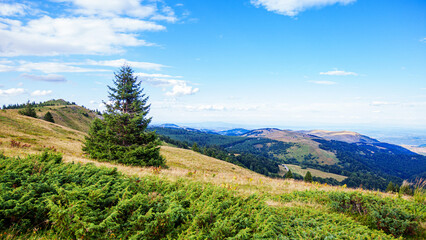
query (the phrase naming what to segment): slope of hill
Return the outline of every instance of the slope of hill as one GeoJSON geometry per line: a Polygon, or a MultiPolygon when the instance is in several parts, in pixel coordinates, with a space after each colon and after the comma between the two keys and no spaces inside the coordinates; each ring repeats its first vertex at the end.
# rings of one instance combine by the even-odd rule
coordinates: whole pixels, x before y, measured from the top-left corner
{"type": "Polygon", "coordinates": [[[322,165],[331,165],[336,164],[338,160],[333,152],[326,151],[320,148],[318,143],[312,140],[312,137],[306,134],[294,131],[287,130],[283,130],[272,128],[268,128],[264,129],[260,129],[251,131],[242,136],[249,137],[256,137],[267,138],[288,143],[294,143],[294,146],[287,150],[287,154],[279,156],[284,160],[289,162],[296,163],[310,163],[322,165]]]}
{"type": "MultiPolygon", "coordinates": [[[[420,239],[425,236],[423,223],[426,219],[426,212],[422,204],[409,197],[398,198],[385,194],[358,189],[352,189],[307,183],[291,180],[269,178],[241,167],[188,150],[165,146],[161,147],[161,153],[167,160],[168,169],[133,167],[110,163],[100,162],[85,158],[81,153],[81,146],[85,133],[73,129],[41,120],[20,115],[14,110],[0,111],[0,151],[9,156],[25,156],[30,153],[42,152],[47,147],[63,153],[65,163],[47,163],[45,159],[35,157],[18,159],[11,159],[1,156],[1,176],[0,183],[3,187],[0,197],[7,201],[0,203],[1,229],[5,239],[73,238],[103,236],[107,238],[124,237],[138,229],[152,232],[151,237],[160,236],[156,228],[165,233],[177,232],[183,238],[215,236],[219,239],[234,236],[253,238],[301,238],[305,239],[322,238],[370,238],[395,239],[391,234],[409,236],[420,239]],[[375,225],[382,220],[374,217],[384,211],[396,211],[403,213],[395,217],[417,230],[413,232],[406,228],[399,232],[387,225],[379,231],[375,225]],[[30,208],[32,203],[38,203],[37,208],[32,210],[42,214],[43,224],[39,224],[23,211],[13,208],[14,204],[30,200],[25,206],[30,208]],[[364,215],[342,210],[346,205],[338,199],[362,199],[362,207],[366,209],[364,215]],[[132,226],[128,224],[136,224],[134,228],[122,232],[114,226],[132,226]],[[77,162],[110,168],[105,170],[86,165],[73,164],[77,162]],[[115,204],[100,208],[109,199],[116,199],[115,204]],[[60,178],[64,181],[51,181],[42,174],[60,178]],[[12,184],[14,176],[19,176],[20,185],[12,184]],[[20,224],[12,225],[19,219],[25,219],[25,225],[20,224]],[[145,225],[133,219],[142,219],[151,225],[145,225]],[[133,178],[119,175],[111,167],[133,178]],[[140,186],[144,191],[136,191],[140,186]],[[36,187],[37,191],[28,190],[36,187]],[[148,204],[146,209],[141,204],[148,204]],[[48,202],[46,196],[52,197],[48,202]],[[27,182],[26,177],[33,180],[27,182]],[[12,140],[19,143],[11,144],[12,140]]],[[[378,215],[388,222],[389,217],[378,215]]],[[[178,235],[167,236],[178,239],[178,235]]]]}
{"type": "Polygon", "coordinates": [[[0,138],[2,143],[0,147],[6,154],[10,154],[14,152],[19,153],[27,153],[39,152],[46,148],[53,148],[65,154],[75,156],[81,156],[81,143],[84,138],[84,133],[73,129],[39,119],[29,117],[18,114],[18,110],[0,110],[0,138]],[[21,143],[22,147],[10,147],[12,140],[21,143]]]}
{"type": "Polygon", "coordinates": [[[86,132],[89,130],[91,122],[94,118],[98,116],[96,113],[83,107],[75,105],[58,105],[54,106],[37,107],[36,109],[38,117],[43,117],[45,113],[49,111],[52,115],[54,120],[57,124],[71,128],[79,131],[86,132]]]}

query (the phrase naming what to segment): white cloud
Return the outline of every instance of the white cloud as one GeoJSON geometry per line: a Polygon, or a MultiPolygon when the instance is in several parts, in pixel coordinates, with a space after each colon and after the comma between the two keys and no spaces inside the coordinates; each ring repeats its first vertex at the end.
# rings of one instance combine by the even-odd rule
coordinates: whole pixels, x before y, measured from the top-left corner
{"type": "Polygon", "coordinates": [[[25,93],[25,90],[21,88],[9,88],[11,89],[1,90],[0,91],[0,96],[12,96],[19,95],[25,93]]]}
{"type": "MultiPolygon", "coordinates": [[[[82,62],[35,62],[21,61],[17,62],[9,61],[0,61],[0,72],[10,72],[12,71],[23,72],[40,71],[46,73],[52,73],[69,72],[73,73],[96,72],[108,72],[111,70],[82,67],[79,66],[86,65],[95,66],[116,67],[120,67],[126,64],[131,66],[133,68],[138,68],[148,70],[160,70],[166,66],[161,64],[145,62],[140,62],[128,61],[124,59],[119,59],[117,60],[97,61],[89,60],[82,62]]],[[[163,77],[161,74],[157,77],[163,77]]]]}
{"type": "Polygon", "coordinates": [[[354,72],[349,72],[338,70],[333,70],[335,71],[321,72],[320,71],[320,75],[324,75],[337,76],[357,76],[358,74],[354,72]]]}
{"type": "Polygon", "coordinates": [[[44,96],[49,95],[53,92],[50,90],[36,90],[32,92],[31,95],[32,96],[44,96]]]}
{"type": "Polygon", "coordinates": [[[9,16],[24,15],[26,10],[29,8],[25,5],[17,3],[10,4],[6,3],[0,3],[0,16],[9,16]]]}
{"type": "Polygon", "coordinates": [[[186,82],[184,82],[173,86],[172,91],[166,92],[166,95],[175,97],[187,95],[192,95],[198,92],[199,92],[199,88],[195,88],[191,86],[188,86],[186,82]]]}
{"type": "Polygon", "coordinates": [[[95,72],[104,72],[108,70],[84,68],[73,66],[74,63],[51,62],[35,62],[19,61],[19,65],[11,66],[4,66],[0,65],[0,72],[9,71],[29,72],[32,71],[40,71],[46,73],[72,72],[72,73],[95,72]]]}
{"type": "Polygon", "coordinates": [[[192,111],[222,111],[226,110],[226,107],[222,105],[204,105],[192,106],[188,105],[190,106],[186,106],[186,109],[192,111]]]}
{"type": "Polygon", "coordinates": [[[184,109],[191,111],[231,111],[229,112],[238,111],[238,112],[245,111],[257,111],[261,108],[263,108],[266,106],[258,105],[241,105],[239,104],[235,105],[226,104],[226,106],[222,104],[200,104],[198,105],[188,105],[184,106],[184,109]]]}
{"type": "Polygon", "coordinates": [[[386,106],[393,105],[397,105],[399,104],[394,102],[380,101],[374,101],[369,105],[374,106],[386,106]]]}
{"type": "Polygon", "coordinates": [[[160,70],[165,67],[167,67],[161,64],[160,64],[145,62],[141,62],[129,61],[125,59],[119,59],[115,60],[99,61],[88,60],[86,64],[90,65],[99,66],[120,67],[124,65],[128,65],[132,67],[133,68],[138,68],[148,70],[160,70]]]}
{"type": "Polygon", "coordinates": [[[331,81],[330,81],[309,81],[309,82],[322,85],[333,85],[338,83],[331,81]]]}
{"type": "Polygon", "coordinates": [[[141,77],[146,79],[147,78],[182,78],[182,76],[174,76],[162,74],[157,74],[141,73],[135,73],[136,76],[141,77]]]}
{"type": "Polygon", "coordinates": [[[0,56],[18,56],[27,55],[50,56],[65,54],[109,54],[123,52],[123,47],[146,46],[154,45],[138,38],[138,32],[143,31],[159,31],[166,28],[153,22],[129,18],[109,18],[81,17],[59,18],[52,18],[48,16],[43,16],[42,18],[31,20],[26,23],[1,19],[0,20],[0,56]]]}
{"type": "Polygon", "coordinates": [[[33,80],[37,81],[54,82],[65,82],[67,81],[65,77],[61,75],[52,74],[46,75],[39,75],[25,74],[21,74],[21,77],[24,77],[33,80]]]}
{"type": "Polygon", "coordinates": [[[156,5],[152,4],[146,5],[142,5],[140,0],[107,0],[109,1],[101,0],[62,0],[65,2],[69,2],[73,4],[76,8],[74,11],[79,14],[88,15],[114,16],[117,15],[126,15],[135,17],[144,18],[154,14],[157,10],[156,5]]]}
{"type": "Polygon", "coordinates": [[[337,4],[337,3],[345,5],[357,1],[355,0],[251,0],[251,3],[257,7],[263,7],[267,10],[280,14],[290,16],[294,16],[303,11],[309,8],[317,7],[321,7],[329,5],[337,4]]]}
{"type": "Polygon", "coordinates": [[[174,13],[173,9],[167,6],[164,6],[161,11],[163,12],[161,14],[157,14],[152,17],[151,16],[151,20],[164,21],[171,22],[173,23],[177,21],[178,20],[174,13]]]}
{"type": "Polygon", "coordinates": [[[426,38],[424,38],[419,41],[426,43],[426,38]]]}
{"type": "Polygon", "coordinates": [[[173,88],[165,93],[168,96],[175,97],[187,95],[191,95],[196,93],[199,92],[199,88],[193,88],[195,87],[189,85],[189,82],[181,79],[174,79],[177,78],[182,78],[182,76],[174,76],[162,74],[135,73],[135,75],[141,78],[141,80],[146,82],[154,86],[159,87],[170,87],[173,88]]]}

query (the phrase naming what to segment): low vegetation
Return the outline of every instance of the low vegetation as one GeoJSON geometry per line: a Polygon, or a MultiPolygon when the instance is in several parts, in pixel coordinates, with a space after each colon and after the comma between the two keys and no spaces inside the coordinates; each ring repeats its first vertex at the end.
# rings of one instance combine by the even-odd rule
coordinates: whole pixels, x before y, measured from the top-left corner
{"type": "MultiPolygon", "coordinates": [[[[388,235],[350,217],[352,213],[352,202],[346,203],[346,196],[357,196],[370,200],[365,206],[377,200],[362,194],[328,192],[329,204],[336,207],[331,211],[325,212],[321,209],[307,208],[302,206],[276,205],[269,203],[265,195],[241,195],[230,189],[181,179],[175,182],[163,180],[155,176],[135,177],[128,177],[121,174],[114,168],[99,168],[92,165],[64,164],[59,155],[45,152],[41,155],[22,158],[11,158],[0,155],[0,183],[2,187],[0,207],[0,229],[5,239],[41,237],[58,238],[76,238],[95,239],[104,238],[127,239],[131,238],[156,239],[188,239],[192,238],[213,239],[235,238],[240,239],[321,239],[329,238],[351,239],[393,239],[393,235],[388,235]],[[348,215],[341,215],[349,209],[348,215]]],[[[414,211],[425,212],[416,205],[406,217],[399,217],[401,224],[408,223],[407,227],[396,232],[389,232],[395,236],[415,234],[420,219],[425,217],[410,213],[414,211]]],[[[291,198],[300,200],[317,201],[328,196],[322,192],[308,191],[289,194],[280,196],[283,205],[291,198]]],[[[393,208],[388,203],[389,211],[398,211],[407,212],[406,207],[393,208]]],[[[398,227],[399,221],[388,227],[398,227]]],[[[375,211],[369,215],[375,216],[375,211]]],[[[397,203],[404,203],[402,199],[397,203]]]]}

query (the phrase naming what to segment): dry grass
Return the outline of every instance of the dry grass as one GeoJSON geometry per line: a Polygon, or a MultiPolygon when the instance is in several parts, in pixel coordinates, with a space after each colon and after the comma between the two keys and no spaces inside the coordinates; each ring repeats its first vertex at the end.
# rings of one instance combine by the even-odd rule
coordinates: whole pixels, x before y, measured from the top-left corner
{"type": "Polygon", "coordinates": [[[45,147],[54,147],[57,151],[67,155],[76,156],[82,156],[81,144],[84,139],[85,134],[76,130],[42,120],[20,115],[14,110],[9,110],[5,111],[0,111],[0,140],[3,144],[0,145],[0,149],[6,153],[14,156],[22,154],[22,149],[18,149],[10,148],[9,144],[12,140],[31,145],[31,147],[25,151],[30,153],[42,151],[45,147]]]}
{"type": "Polygon", "coordinates": [[[190,180],[209,183],[226,188],[233,189],[245,194],[249,194],[256,193],[260,194],[277,195],[294,191],[300,191],[318,189],[327,191],[340,190],[344,188],[317,184],[307,183],[290,179],[275,179],[264,176],[241,167],[188,150],[176,148],[168,146],[161,146],[161,153],[167,160],[168,168],[157,171],[152,167],[135,167],[96,161],[81,157],[64,155],[64,161],[70,163],[70,162],[77,163],[79,162],[84,164],[91,163],[97,166],[102,166],[111,168],[115,168],[126,175],[143,177],[149,175],[155,175],[173,181],[183,178],[190,180]]]}
{"type": "Polygon", "coordinates": [[[96,117],[96,113],[92,112],[87,109],[80,106],[74,105],[69,105],[65,106],[60,105],[56,106],[48,106],[37,108],[37,113],[38,117],[42,117],[49,111],[52,115],[56,124],[74,129],[80,131],[84,132],[88,132],[92,120],[96,117]],[[82,114],[87,114],[85,115],[82,114]]]}
{"type": "MultiPolygon", "coordinates": [[[[346,179],[347,178],[346,176],[330,173],[325,172],[315,169],[309,168],[303,169],[299,166],[298,165],[286,164],[287,167],[294,173],[296,173],[304,177],[309,170],[313,177],[314,176],[324,178],[333,178],[340,182],[346,179]]],[[[280,169],[284,167],[280,166],[280,169]]]]}

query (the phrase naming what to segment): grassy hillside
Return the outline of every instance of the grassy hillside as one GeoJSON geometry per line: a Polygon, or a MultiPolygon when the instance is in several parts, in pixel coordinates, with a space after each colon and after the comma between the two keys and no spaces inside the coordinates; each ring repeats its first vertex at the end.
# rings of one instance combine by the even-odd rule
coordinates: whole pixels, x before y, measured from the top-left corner
{"type": "Polygon", "coordinates": [[[392,239],[401,235],[405,238],[420,239],[425,238],[426,202],[420,193],[416,197],[401,196],[377,192],[289,180],[269,178],[238,166],[188,150],[165,146],[161,147],[161,153],[166,159],[168,168],[164,169],[148,167],[142,168],[95,161],[84,157],[80,149],[85,133],[67,127],[20,115],[14,110],[0,111],[0,150],[7,156],[25,156],[30,153],[41,153],[48,147],[63,155],[63,164],[55,156],[20,158],[0,157],[0,199],[0,231],[4,239],[33,239],[84,238],[93,239],[97,237],[126,239],[130,237],[189,239],[194,238],[222,239],[235,236],[240,239],[327,239],[392,239]],[[26,212],[40,213],[32,215],[26,212]]]}
{"type": "Polygon", "coordinates": [[[277,129],[260,129],[258,130],[254,130],[250,132],[243,135],[249,137],[258,137],[267,138],[288,143],[294,143],[294,146],[287,150],[286,156],[279,156],[286,160],[302,162],[304,161],[322,165],[331,165],[339,162],[334,153],[319,148],[319,143],[312,140],[310,136],[305,134],[292,131],[281,130],[277,129]]]}
{"type": "Polygon", "coordinates": [[[18,114],[18,110],[0,110],[0,140],[2,144],[0,146],[1,151],[4,151],[6,155],[18,155],[26,153],[31,153],[40,152],[47,148],[53,148],[60,152],[70,156],[82,156],[81,143],[84,138],[84,133],[73,129],[39,119],[29,117],[18,114]],[[21,147],[11,147],[11,141],[21,142],[21,147]]]}

